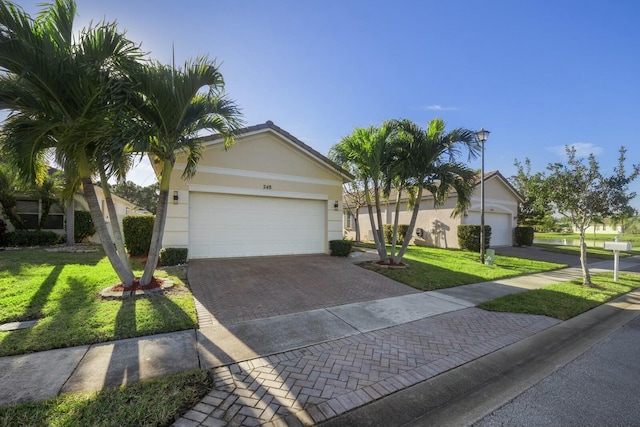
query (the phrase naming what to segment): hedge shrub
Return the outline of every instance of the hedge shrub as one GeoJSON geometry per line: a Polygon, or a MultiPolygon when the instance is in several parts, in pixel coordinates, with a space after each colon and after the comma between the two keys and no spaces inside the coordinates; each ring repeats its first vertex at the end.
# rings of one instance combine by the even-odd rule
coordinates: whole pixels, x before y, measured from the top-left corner
{"type": "Polygon", "coordinates": [[[50,231],[24,230],[17,230],[5,234],[5,246],[16,246],[20,247],[37,246],[49,246],[64,242],[65,237],[50,231]]]}
{"type": "Polygon", "coordinates": [[[5,246],[5,239],[7,232],[7,228],[6,224],[4,220],[0,219],[0,246],[5,246]]]}
{"type": "Polygon", "coordinates": [[[342,240],[333,240],[329,242],[330,252],[331,256],[335,256],[346,257],[348,256],[352,248],[352,241],[342,240]]]}
{"type": "MultiPolygon", "coordinates": [[[[457,229],[458,244],[461,249],[474,252],[480,252],[480,225],[459,225],[457,229]]],[[[491,236],[491,228],[489,225],[485,225],[485,249],[489,248],[491,236]]]]}
{"type": "Polygon", "coordinates": [[[74,211],[74,241],[79,244],[84,238],[89,237],[95,234],[96,232],[91,216],[90,212],[86,211],[74,211]]]}
{"type": "MultiPolygon", "coordinates": [[[[409,225],[407,224],[398,224],[398,229],[397,244],[403,244],[409,225]]],[[[384,224],[383,227],[385,242],[390,245],[392,241],[393,229],[393,224],[384,224]]]]}
{"type": "Polygon", "coordinates": [[[162,266],[174,266],[180,264],[184,264],[187,262],[188,252],[188,248],[163,248],[160,253],[160,262],[162,266]]]}
{"type": "Polygon", "coordinates": [[[515,246],[532,246],[534,237],[534,227],[518,226],[515,229],[515,246]]]}
{"type": "Polygon", "coordinates": [[[130,215],[124,217],[122,222],[124,243],[127,251],[130,255],[134,256],[147,255],[151,241],[153,231],[155,216],[151,215],[130,215]]]}

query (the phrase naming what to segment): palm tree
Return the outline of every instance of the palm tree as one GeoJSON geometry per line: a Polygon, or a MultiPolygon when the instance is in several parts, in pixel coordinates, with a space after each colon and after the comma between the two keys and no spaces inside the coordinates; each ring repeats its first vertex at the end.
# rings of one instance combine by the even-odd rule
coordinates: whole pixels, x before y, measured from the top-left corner
{"type": "Polygon", "coordinates": [[[384,186],[386,158],[389,154],[390,146],[390,138],[394,129],[385,123],[381,127],[357,128],[349,135],[345,137],[337,144],[331,147],[329,156],[332,160],[350,170],[361,183],[365,194],[369,217],[378,254],[382,262],[388,258],[383,232],[383,223],[381,211],[381,194],[384,186]],[[374,217],[374,207],[376,212],[374,217]]]}
{"type": "MultiPolygon", "coordinates": [[[[399,132],[404,133],[404,137],[399,139],[401,145],[400,154],[396,161],[396,169],[402,171],[400,176],[412,184],[416,190],[413,205],[412,214],[407,233],[408,237],[412,236],[419,210],[424,189],[428,191],[434,196],[434,207],[441,206],[447,199],[452,190],[456,190],[457,202],[453,212],[454,216],[462,214],[468,209],[474,186],[477,181],[477,173],[466,165],[457,161],[462,149],[467,148],[470,158],[477,157],[480,147],[474,132],[468,129],[458,128],[446,133],[444,120],[436,119],[430,121],[426,130],[411,121],[405,119],[393,121],[393,127],[399,132]]],[[[406,251],[410,238],[405,238],[401,248],[398,253],[393,259],[393,263],[400,263],[406,251]]]]}
{"type": "Polygon", "coordinates": [[[4,73],[0,77],[0,109],[10,110],[2,134],[3,152],[24,177],[33,181],[39,172],[37,165],[42,164],[47,151],[53,150],[57,163],[63,166],[71,185],[81,183],[95,227],[107,256],[123,284],[132,285],[134,277],[131,269],[123,263],[112,243],[93,186],[92,178],[99,164],[96,159],[96,153],[106,154],[109,160],[117,159],[124,150],[122,134],[123,129],[128,129],[129,117],[126,106],[132,93],[131,82],[125,78],[126,73],[138,66],[139,48],[118,31],[114,23],[101,22],[84,29],[75,39],[71,31],[76,13],[76,4],[71,0],[58,0],[46,6],[35,20],[13,3],[6,1],[0,3],[0,67],[4,73]]]}
{"type": "Polygon", "coordinates": [[[153,234],[144,271],[140,281],[141,286],[149,284],[153,276],[159,257],[167,212],[171,175],[178,154],[186,156],[187,165],[182,176],[185,180],[193,177],[204,146],[199,134],[204,131],[212,131],[218,133],[225,138],[228,145],[233,141],[233,134],[242,124],[239,107],[223,93],[224,81],[216,63],[204,57],[199,57],[194,60],[186,62],[183,69],[154,63],[146,66],[133,75],[133,80],[140,92],[140,97],[137,108],[144,136],[134,148],[135,151],[149,153],[159,178],[159,195],[153,234]]]}

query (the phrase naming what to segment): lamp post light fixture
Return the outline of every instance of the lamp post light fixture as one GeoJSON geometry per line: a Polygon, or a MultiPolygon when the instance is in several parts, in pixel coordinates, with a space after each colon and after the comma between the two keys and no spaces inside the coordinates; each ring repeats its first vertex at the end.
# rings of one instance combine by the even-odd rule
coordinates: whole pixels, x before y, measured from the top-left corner
{"type": "Polygon", "coordinates": [[[481,200],[480,225],[480,256],[481,264],[485,264],[485,205],[484,182],[484,144],[488,137],[490,132],[482,127],[476,134],[477,139],[481,144],[481,175],[480,196],[481,200]]]}

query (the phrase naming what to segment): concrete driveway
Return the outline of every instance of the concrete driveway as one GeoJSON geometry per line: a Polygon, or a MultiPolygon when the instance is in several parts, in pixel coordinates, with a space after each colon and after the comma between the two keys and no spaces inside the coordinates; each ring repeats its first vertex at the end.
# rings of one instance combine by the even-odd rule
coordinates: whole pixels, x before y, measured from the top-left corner
{"type": "Polygon", "coordinates": [[[327,255],[307,255],[301,256],[260,257],[248,258],[193,260],[189,261],[188,278],[196,303],[200,328],[219,324],[229,324],[341,305],[417,293],[417,290],[355,265],[353,259],[332,257],[327,255]]]}

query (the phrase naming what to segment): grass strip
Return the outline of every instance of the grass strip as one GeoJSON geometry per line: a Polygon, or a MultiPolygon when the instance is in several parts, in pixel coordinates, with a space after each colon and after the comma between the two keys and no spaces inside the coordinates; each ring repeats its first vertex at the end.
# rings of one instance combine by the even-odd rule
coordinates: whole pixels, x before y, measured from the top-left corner
{"type": "Polygon", "coordinates": [[[600,273],[592,276],[592,282],[597,286],[593,287],[582,286],[582,280],[578,279],[568,282],[549,285],[539,289],[504,296],[478,305],[482,309],[492,311],[533,314],[549,316],[562,320],[567,320],[619,296],[638,288],[640,275],[632,273],[620,273],[617,283],[613,279],[613,273],[600,273]]]}
{"type": "MultiPolygon", "coordinates": [[[[577,246],[553,245],[545,244],[536,244],[534,245],[550,252],[572,255],[579,257],[580,255],[580,248],[577,246]]],[[[609,260],[613,260],[614,256],[613,251],[602,248],[587,247],[587,258],[595,258],[609,260]]],[[[628,257],[635,254],[632,252],[619,252],[620,258],[628,257]]]]}
{"type": "Polygon", "coordinates": [[[568,266],[565,264],[553,263],[499,255],[495,257],[494,265],[482,265],[479,261],[479,254],[460,250],[412,246],[408,248],[403,260],[410,266],[405,269],[388,269],[379,267],[372,263],[365,263],[359,264],[365,268],[380,273],[392,279],[420,290],[427,291],[511,277],[526,274],[530,274],[562,268],[568,266]]]}
{"type": "Polygon", "coordinates": [[[40,402],[31,402],[0,408],[0,426],[14,427],[29,426],[169,426],[208,393],[213,387],[213,381],[208,371],[198,370],[167,376],[162,378],[134,383],[93,393],[65,394],[52,399],[40,402]]]}

